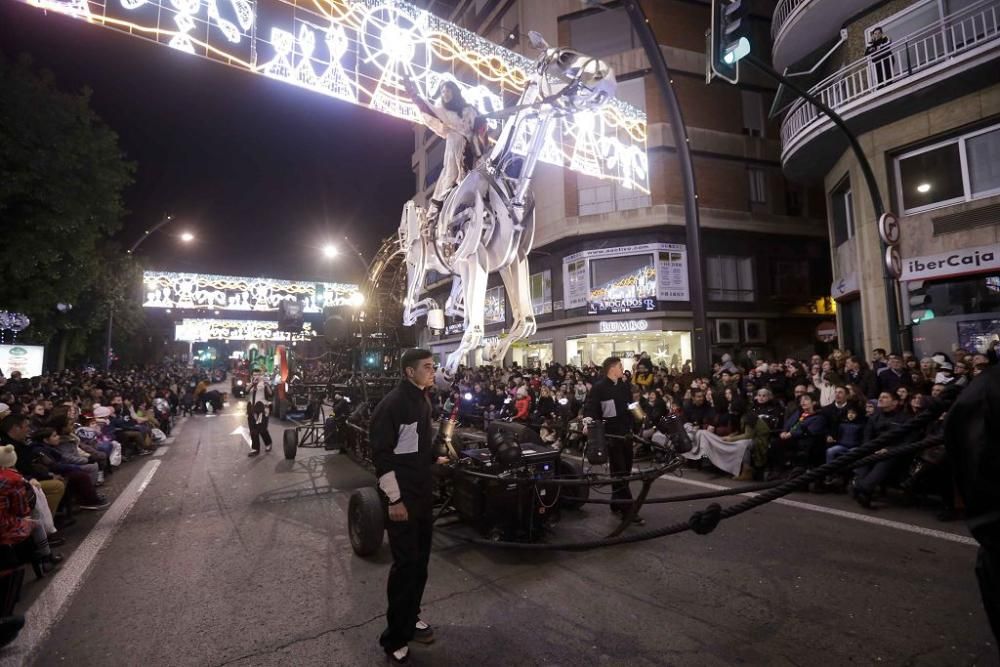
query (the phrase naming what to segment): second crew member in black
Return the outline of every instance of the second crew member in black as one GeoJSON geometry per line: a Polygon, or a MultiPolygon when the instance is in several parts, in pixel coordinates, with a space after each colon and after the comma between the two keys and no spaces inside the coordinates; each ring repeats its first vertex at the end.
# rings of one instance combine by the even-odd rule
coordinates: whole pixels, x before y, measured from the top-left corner
{"type": "Polygon", "coordinates": [[[394,663],[406,663],[409,657],[408,643],[413,640],[425,643],[434,642],[433,630],[419,618],[422,597],[426,583],[431,544],[433,517],[433,484],[432,467],[436,461],[431,434],[432,410],[426,390],[433,385],[435,368],[432,355],[428,350],[410,349],[401,358],[402,381],[376,407],[371,419],[370,439],[378,484],[386,509],[386,527],[393,561],[387,583],[387,627],[380,636],[380,645],[394,663]]]}
{"type": "Polygon", "coordinates": [[[261,440],[263,440],[266,453],[270,452],[272,447],[272,439],[268,429],[268,422],[273,396],[273,392],[264,375],[258,375],[254,380],[249,390],[247,405],[248,427],[251,440],[251,450],[247,456],[254,457],[260,453],[261,440]]]}
{"type": "MultiPolygon", "coordinates": [[[[606,435],[623,436],[632,432],[632,415],[629,409],[631,401],[631,386],[624,378],[624,370],[620,357],[608,357],[602,364],[603,377],[594,383],[584,408],[584,416],[594,420],[603,420],[606,435]]],[[[631,475],[633,460],[632,442],[616,437],[607,439],[608,459],[611,475],[631,475]]],[[[633,500],[628,482],[613,483],[612,498],[616,500],[633,500]]],[[[629,504],[611,505],[611,512],[624,515],[630,508],[629,504]]],[[[645,522],[637,514],[632,521],[642,526],[645,522]]]]}

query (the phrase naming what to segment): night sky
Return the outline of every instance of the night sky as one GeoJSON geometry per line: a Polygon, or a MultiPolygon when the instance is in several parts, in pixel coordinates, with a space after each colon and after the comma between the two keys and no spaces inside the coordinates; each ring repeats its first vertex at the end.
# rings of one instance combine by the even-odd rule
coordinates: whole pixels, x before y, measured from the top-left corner
{"type": "Polygon", "coordinates": [[[396,231],[403,203],[413,195],[415,181],[410,166],[414,134],[410,123],[282,83],[178,52],[169,48],[7,0],[0,1],[0,53],[9,60],[25,52],[54,73],[60,90],[77,92],[85,85],[93,90],[91,106],[118,135],[125,155],[137,164],[134,184],[124,193],[128,214],[117,240],[127,248],[150,226],[170,213],[176,220],[143,243],[138,252],[152,268],[242,275],[357,281],[362,276],[358,263],[343,255],[332,262],[322,257],[321,245],[346,234],[370,257],[384,237],[396,231]],[[174,237],[186,229],[197,235],[196,243],[182,246],[174,237]]]}

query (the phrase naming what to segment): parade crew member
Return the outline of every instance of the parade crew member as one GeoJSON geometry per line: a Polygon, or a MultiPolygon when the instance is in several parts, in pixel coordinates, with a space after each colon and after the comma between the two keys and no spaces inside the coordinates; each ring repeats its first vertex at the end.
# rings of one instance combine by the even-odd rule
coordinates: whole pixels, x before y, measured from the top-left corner
{"type": "Polygon", "coordinates": [[[432,467],[436,460],[431,433],[432,408],[427,391],[434,383],[435,366],[431,352],[421,349],[409,349],[401,357],[402,380],[376,407],[371,419],[370,440],[379,488],[387,514],[386,528],[393,560],[387,583],[387,627],[380,637],[380,645],[394,663],[406,663],[409,656],[408,643],[412,640],[430,644],[434,638],[432,629],[419,618],[422,597],[427,578],[433,523],[433,486],[432,467]]]}
{"type": "Polygon", "coordinates": [[[971,382],[948,412],[945,424],[945,442],[958,490],[965,502],[966,517],[970,531],[980,545],[975,568],[984,607],[995,638],[1000,641],[1000,485],[996,482],[1000,475],[1000,371],[1000,367],[994,366],[971,382]]]}
{"type": "Polygon", "coordinates": [[[248,392],[247,410],[248,418],[248,425],[251,441],[251,450],[248,457],[256,457],[260,452],[260,446],[262,438],[266,452],[271,452],[272,439],[268,429],[268,420],[273,398],[273,391],[265,376],[261,374],[255,377],[248,392]]]}
{"type": "MultiPolygon", "coordinates": [[[[584,417],[593,420],[603,420],[606,435],[623,436],[632,432],[633,424],[629,405],[631,401],[631,387],[623,377],[624,371],[621,359],[617,357],[608,357],[602,364],[603,377],[594,383],[584,407],[584,417]]],[[[631,442],[617,438],[608,438],[607,443],[609,467],[612,475],[631,475],[633,462],[633,451],[631,442]]],[[[632,495],[627,481],[613,484],[612,498],[616,500],[632,500],[632,495]]],[[[610,506],[613,513],[624,514],[631,508],[625,503],[610,506]]],[[[637,515],[632,520],[642,526],[645,521],[637,515]]]]}

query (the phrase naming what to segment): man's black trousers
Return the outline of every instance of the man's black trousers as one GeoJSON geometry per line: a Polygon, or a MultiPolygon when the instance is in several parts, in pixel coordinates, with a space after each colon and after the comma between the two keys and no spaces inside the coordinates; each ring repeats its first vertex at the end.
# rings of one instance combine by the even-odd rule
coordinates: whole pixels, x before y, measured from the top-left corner
{"type": "Polygon", "coordinates": [[[406,645],[413,637],[426,581],[431,545],[433,519],[431,515],[414,517],[404,522],[396,522],[386,519],[386,528],[393,560],[388,579],[387,592],[388,602],[387,627],[380,637],[380,644],[388,651],[394,651],[406,645]]]}
{"type": "MultiPolygon", "coordinates": [[[[612,475],[631,475],[634,455],[631,442],[610,438],[607,442],[610,471],[612,475]]],[[[628,482],[617,482],[612,485],[612,498],[616,500],[632,500],[632,495],[628,482]]],[[[629,505],[623,503],[610,506],[614,512],[626,512],[630,509],[629,505]]]]}
{"type": "Polygon", "coordinates": [[[270,447],[272,444],[272,439],[268,429],[268,417],[265,415],[260,424],[255,424],[255,415],[248,415],[248,427],[251,440],[251,449],[259,452],[262,438],[265,446],[270,447]]]}

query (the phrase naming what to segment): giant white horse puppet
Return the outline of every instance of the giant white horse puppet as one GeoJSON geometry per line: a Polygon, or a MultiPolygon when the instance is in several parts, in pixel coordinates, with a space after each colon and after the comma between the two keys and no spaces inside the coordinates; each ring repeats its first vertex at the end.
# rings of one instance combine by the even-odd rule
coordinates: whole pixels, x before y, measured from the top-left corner
{"type": "Polygon", "coordinates": [[[410,327],[424,314],[436,329],[444,325],[439,304],[433,298],[419,298],[429,269],[453,277],[452,288],[443,313],[464,319],[464,334],[457,349],[449,355],[441,371],[451,377],[469,352],[482,343],[488,274],[499,271],[511,304],[513,322],[508,335],[483,349],[486,363],[501,363],[510,345],[535,333],[536,325],[530,297],[528,256],[533,244],[534,228],[533,202],[529,191],[532,177],[552,122],[561,117],[583,111],[594,111],[614,96],[616,85],[613,71],[606,63],[566,48],[549,48],[539,34],[531,32],[531,45],[542,51],[517,105],[504,113],[514,115],[505,123],[495,146],[446,196],[436,217],[427,218],[425,211],[411,200],[404,206],[399,232],[401,247],[407,266],[407,291],[404,303],[403,324],[410,327]],[[523,156],[513,154],[514,141],[525,132],[528,146],[523,156]]]}

